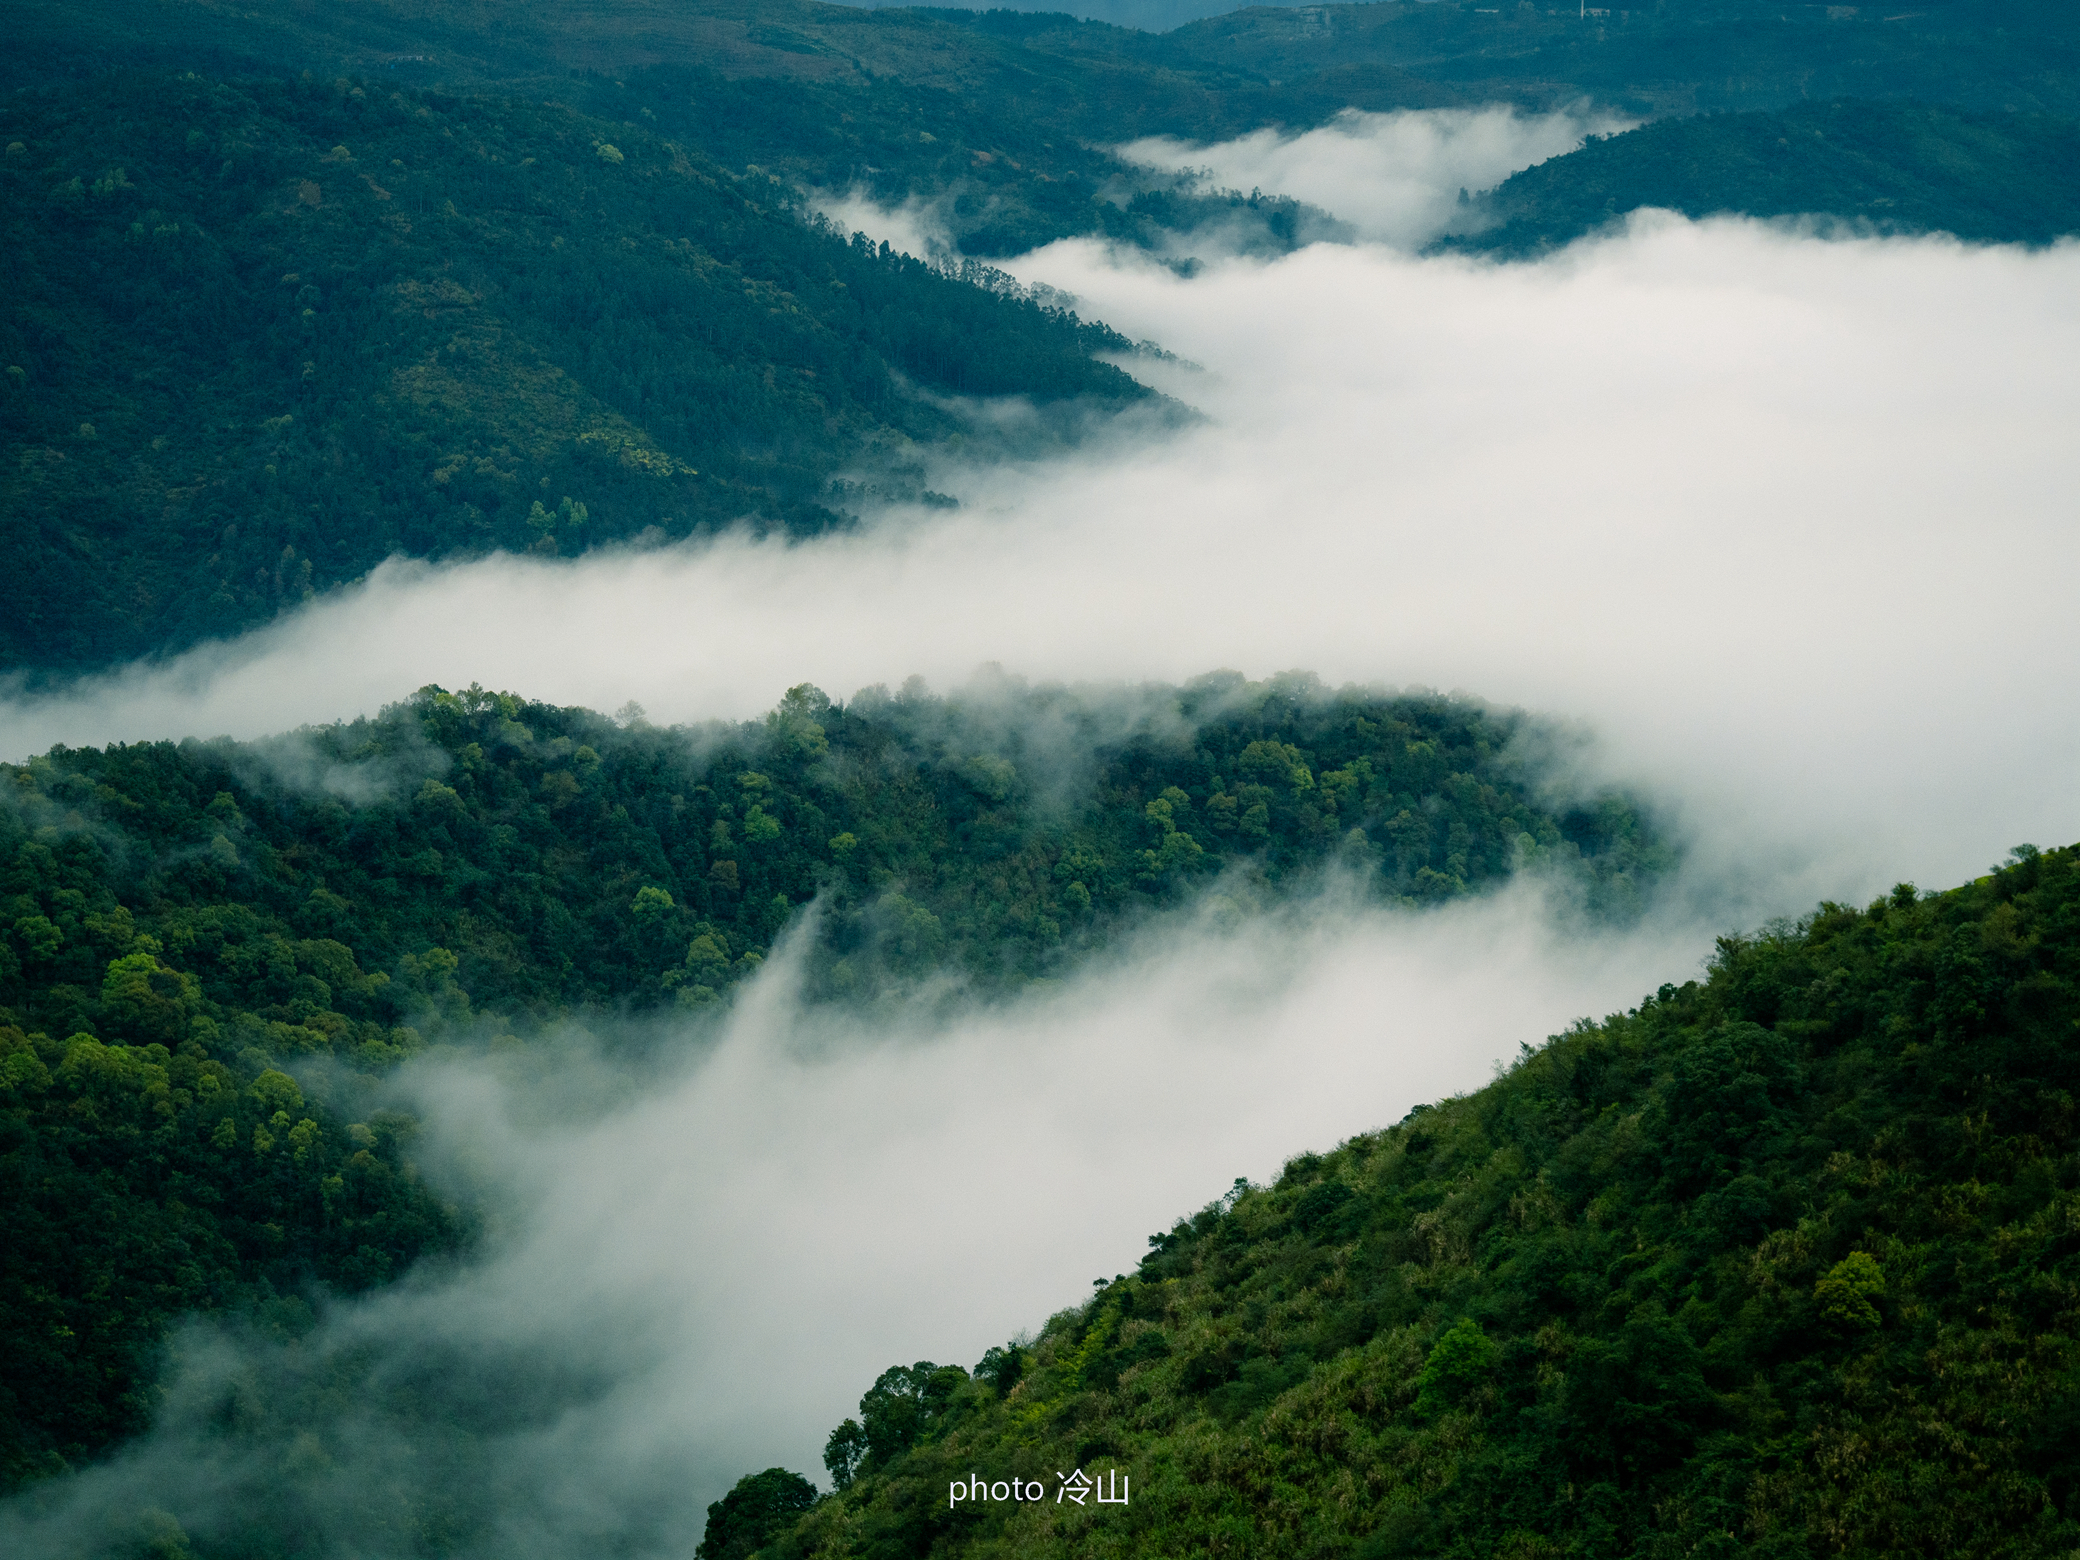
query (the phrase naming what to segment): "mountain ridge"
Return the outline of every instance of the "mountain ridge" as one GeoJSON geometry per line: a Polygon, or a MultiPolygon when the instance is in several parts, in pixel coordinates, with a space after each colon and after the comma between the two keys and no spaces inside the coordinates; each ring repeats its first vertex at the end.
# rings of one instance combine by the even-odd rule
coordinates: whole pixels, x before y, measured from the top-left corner
{"type": "Polygon", "coordinates": [[[1635,1008],[1530,1044],[1493,1084],[1290,1163],[1272,1185],[1236,1189],[1151,1239],[1138,1268],[967,1369],[924,1361],[886,1371],[832,1436],[826,1461],[838,1491],[755,1522],[714,1506],[709,1532],[765,1557],[1274,1553],[1326,1557],[1673,1554],[2060,1556],[2080,1533],[2080,1236],[2080,1145],[2072,1106],[2080,1068],[2080,850],[2022,847],[1988,877],[1938,895],[1903,884],[1863,909],[1828,903],[1800,921],[1721,938],[1706,980],[1664,985],[1635,1008]],[[1130,1478],[1130,1504],[1063,1502],[1067,1470],[1130,1478]],[[974,1476],[1039,1492],[1016,1500],[973,1497],[974,1476]]]}

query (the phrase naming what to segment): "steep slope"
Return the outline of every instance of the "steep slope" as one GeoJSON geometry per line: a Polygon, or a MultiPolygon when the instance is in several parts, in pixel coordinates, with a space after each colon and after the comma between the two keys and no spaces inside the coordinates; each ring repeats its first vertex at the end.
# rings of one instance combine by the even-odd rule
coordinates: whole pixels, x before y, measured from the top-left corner
{"type": "Polygon", "coordinates": [[[1491,224],[1444,247],[1516,257],[1542,254],[1642,206],[1671,209],[1696,218],[1731,211],[1761,217],[1813,215],[1848,220],[1882,233],[1946,232],[1974,241],[2043,243],[2080,229],[2080,123],[2037,116],[1974,114],[1920,105],[1839,101],[1804,105],[1776,114],[1748,113],[1664,121],[1604,139],[1521,172],[1475,201],[1471,216],[1491,224]]]}
{"type": "MultiPolygon", "coordinates": [[[[506,10],[467,5],[295,6],[257,13],[189,0],[131,0],[84,15],[53,0],[0,0],[17,46],[0,71],[27,87],[129,61],[161,69],[280,74],[305,70],[398,86],[552,99],[609,119],[653,120],[735,170],[751,163],[805,183],[841,190],[859,183],[887,201],[932,200],[963,254],[1008,255],[1066,235],[1102,232],[1137,242],[1211,216],[1233,227],[1232,208],[1169,207],[1154,220],[1124,208],[1138,188],[1176,190],[1177,182],[1121,162],[1105,146],[1147,132],[1223,135],[1299,114],[1258,78],[1197,62],[1182,72],[1140,50],[1147,36],[1108,27],[1089,39],[1067,17],[951,16],[908,10],[878,15],[813,0],[711,0],[695,5],[610,4],[506,10]]],[[[1409,104],[1455,100],[1417,87],[1409,104]]],[[[1344,105],[1339,98],[1304,110],[1316,119],[1344,105]]]]}
{"type": "Polygon", "coordinates": [[[765,1524],[764,1556],[1069,1555],[1524,1556],[1681,1554],[2055,1556],[2080,1542],[2080,952],[2080,850],[2019,848],[2002,871],[1926,898],[1906,884],[1862,910],[1829,904],[1797,924],[1721,940],[1710,974],[1532,1047],[1493,1085],[1288,1165],[1275,1185],[1236,1191],[1152,1239],[1138,1269],[967,1371],[923,1362],[886,1372],[832,1439],[830,1465],[845,1487],[799,1520],[765,1524]],[[1066,1473],[1129,1478],[1126,1505],[1060,1500],[1066,1473]]]}
{"type": "Polygon", "coordinates": [[[398,553],[434,557],[499,548],[563,551],[644,535],[661,540],[752,515],[803,530],[833,523],[828,478],[850,463],[915,496],[913,441],[935,441],[968,426],[958,413],[915,392],[1122,405],[1148,393],[1092,350],[1128,348],[1116,334],[1028,300],[1000,279],[994,292],[800,222],[771,178],[730,173],[637,124],[604,124],[553,106],[396,93],[343,81],[225,83],[164,75],[115,78],[0,104],[0,177],[14,281],[0,320],[1,502],[18,521],[0,547],[0,668],[78,667],[175,647],[245,626],[398,553]]]}
{"type": "Polygon", "coordinates": [[[1682,0],[1631,9],[1516,3],[1486,7],[1446,1],[1434,4],[1368,4],[1239,10],[1182,27],[1147,46],[1151,56],[1182,74],[1199,67],[1256,75],[1296,101],[1345,95],[1356,106],[1401,106],[1394,81],[1419,81],[1464,100],[1556,107],[1584,97],[1646,116],[1785,107],[1805,100],[1841,97],[1915,98],[1982,110],[2080,115],[2080,19],[2056,0],[1943,0],[1902,10],[1869,6],[1772,5],[1740,0],[1682,0]],[[1366,92],[1383,92],[1389,101],[1369,101],[1366,92]]]}
{"type": "Polygon", "coordinates": [[[933,975],[962,977],[981,996],[1067,970],[1134,922],[1215,882],[1242,900],[1304,892],[1332,862],[1413,903],[1448,900],[1541,861],[1608,913],[1631,914],[1668,853],[1622,796],[1556,811],[1522,745],[1539,736],[1524,717],[1439,698],[1327,693],[1303,678],[1253,687],[1231,677],[1107,697],[1014,688],[952,701],[871,691],[844,708],[800,688],[762,723],[674,732],[482,693],[425,692],[380,718],[264,744],[158,744],[55,752],[0,775],[0,1277],[0,1477],[12,1482],[81,1462],[148,1418],[151,1351],[171,1318],[194,1308],[247,1310],[293,1327],[308,1284],[360,1288],[462,1238],[469,1217],[430,1198],[410,1175],[408,1119],[346,1121],[305,1099],[277,1065],[331,1064],[371,1078],[445,1036],[536,1027],[571,1012],[672,1009],[691,1022],[756,968],[782,925],[812,898],[824,904],[811,996],[853,1003],[933,975]]]}

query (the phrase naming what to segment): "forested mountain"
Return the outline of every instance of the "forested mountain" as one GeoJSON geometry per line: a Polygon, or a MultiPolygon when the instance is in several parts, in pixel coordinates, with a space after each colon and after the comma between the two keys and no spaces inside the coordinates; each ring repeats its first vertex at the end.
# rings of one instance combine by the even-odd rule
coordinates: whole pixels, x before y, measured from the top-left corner
{"type": "Polygon", "coordinates": [[[20,1343],[0,1355],[0,1469],[13,1482],[81,1460],[144,1422],[141,1374],[168,1318],[198,1307],[296,1311],[305,1285],[364,1286],[462,1238],[470,1217],[427,1196],[408,1167],[409,1120],[336,1121],[280,1069],[325,1059],[373,1076],[444,1037],[500,1029],[524,1036],[561,1015],[708,1009],[758,965],[782,927],[813,899],[824,908],[806,973],[812,999],[858,1003],[938,975],[985,997],[1070,968],[1146,915],[1215,887],[1241,902],[1277,900],[1337,868],[1414,905],[1479,891],[1531,866],[1574,884],[1593,913],[1632,915],[1670,854],[1630,801],[1614,794],[1554,804],[1534,722],[1459,700],[1327,691],[1303,677],[1252,686],[1230,676],[1108,695],[1009,686],[952,700],[872,689],[842,707],[804,686],[761,722],[687,732],[484,693],[425,691],[380,717],[261,744],[187,743],[66,750],[0,774],[0,1334],[20,1343]]]}
{"type": "Polygon", "coordinates": [[[2056,0],[1941,0],[1899,15],[1854,6],[1781,6],[1701,0],[1592,15],[1556,6],[1393,3],[1245,8],[1161,33],[1015,10],[862,9],[810,0],[602,0],[513,11],[468,0],[371,0],[348,9],[305,3],[255,15],[202,0],[124,0],[85,16],[57,0],[7,0],[16,81],[39,82],[127,57],[167,63],[219,60],[228,68],[360,73],[476,91],[492,86],[602,112],[631,93],[658,114],[679,106],[685,73],[740,84],[726,115],[702,106],[723,97],[710,85],[693,94],[693,118],[744,158],[837,184],[859,179],[884,196],[944,197],[950,229],[969,254],[998,255],[1112,220],[1091,197],[1131,173],[1098,149],[1152,133],[1215,141],[1269,126],[1308,129],[1351,107],[1377,110],[1505,103],[1541,110],[1589,102],[1650,118],[1726,110],[1777,110],[1810,100],[1911,98],[1981,111],[2080,116],[2080,21],[2056,0]]]}
{"type": "Polygon", "coordinates": [[[803,530],[832,523],[830,476],[848,465],[916,496],[915,440],[936,441],[969,425],[914,390],[1120,405],[1147,395],[1128,375],[1090,355],[1130,343],[985,275],[981,287],[804,222],[770,176],[730,172],[656,131],[523,102],[402,93],[340,82],[223,82],[140,74],[0,102],[0,183],[13,286],[0,332],[0,433],[9,448],[0,497],[14,521],[0,578],[0,668],[98,664],[236,630],[397,554],[433,557],[501,548],[563,553],[642,535],[662,540],[755,514],[803,530]]]}
{"type": "Polygon", "coordinates": [[[1696,1554],[2062,1557],[2080,1541],[2080,1166],[2073,1107],[2080,1075],[2080,850],[2020,848],[2007,868],[1949,893],[1923,896],[1906,884],[1863,909],[1828,903],[1801,922],[1721,941],[1707,981],[1663,986],[1634,1010],[1551,1037],[1490,1086],[1288,1165],[1274,1185],[1237,1188],[1151,1240],[1137,1269],[968,1370],[921,1361],[886,1371],[830,1441],[838,1490],[801,1515],[800,1477],[769,1469],[712,1510],[707,1553],[774,1557],[938,1555],[1647,1556],[1696,1554]],[[1123,1505],[1059,1498],[1071,1469],[1118,1496],[1123,1505]]]}
{"type": "Polygon", "coordinates": [[[1222,243],[1275,253],[1336,232],[1332,214],[1127,166],[1105,148],[1150,132],[1204,139],[1317,124],[1344,108],[1595,101],[1645,114],[1766,106],[1824,94],[1927,95],[1974,110],[1833,108],[1834,140],[1809,116],[1660,125],[1533,171],[1495,197],[1497,252],[1525,252],[1634,206],[1826,214],[1987,238],[2043,236],[2072,226],[2071,129],[2031,114],[2080,110],[2071,14],[2023,0],[1964,0],[1885,20],[1837,6],[1780,15],[1696,4],[1592,18],[1539,9],[1390,4],[1239,11],[1161,35],[1014,11],[869,10],[798,0],[624,1],[523,8],[392,0],[243,11],[200,0],[125,0],[106,7],[5,0],[7,98],[0,101],[0,215],[16,281],[0,314],[0,501],[16,519],[0,555],[0,671],[72,672],[240,631],[395,554],[425,557],[670,539],[742,519],[801,530],[839,521],[850,493],[932,502],[918,450],[988,430],[943,399],[948,393],[1114,409],[1147,396],[1121,369],[1093,358],[1132,345],[971,265],[958,279],[805,222],[798,190],[861,188],[881,201],[926,201],[959,255],[1001,257],[1076,233],[1170,248],[1215,223],[1222,243]]]}
{"type": "MultiPolygon", "coordinates": [[[[2080,222],[2080,20],[2055,0],[1937,0],[1916,10],[1675,0],[1647,9],[1400,3],[1239,9],[1161,34],[1040,13],[854,8],[800,0],[0,1],[0,234],[9,258],[0,344],[0,678],[54,677],[236,634],[392,558],[655,545],[742,522],[801,534],[849,522],[850,494],[933,505],[931,455],[1003,437],[976,398],[1022,397],[1041,438],[1071,439],[1094,418],[1188,416],[1131,377],[1137,343],[978,262],[1080,234],[1172,251],[1204,228],[1267,255],[1330,231],[1333,214],[1127,166],[1110,148],[1150,133],[1203,141],[1322,124],[1344,109],[1599,105],[1653,121],[1516,176],[1482,199],[1467,250],[1535,256],[1638,206],[1838,218],[1866,230],[2041,242],[2080,222]],[[927,204],[952,253],[909,258],[815,218],[810,188],[927,204]]],[[[1675,853],[1635,798],[1568,793],[1550,729],[1467,700],[1214,676],[1181,688],[868,690],[841,705],[805,684],[760,721],[680,730],[483,691],[428,688],[374,717],[273,739],[59,749],[0,773],[0,1489],[37,1497],[151,1423],[168,1329],[199,1312],[295,1340],[326,1301],[477,1250],[481,1213],[420,1179],[409,1116],[375,1108],[381,1079],[434,1048],[480,1043],[520,1057],[565,1019],[614,1018],[619,1033],[705,1037],[792,928],[803,997],[826,1012],[1001,1001],[1071,974],[1165,912],[1272,907],[1333,882],[1416,912],[1532,874],[1589,916],[1637,917],[1675,853]]],[[[1533,1047],[1498,1081],[1225,1195],[1152,1239],[1136,1270],[975,1365],[894,1365],[830,1437],[831,1495],[770,1468],[717,1504],[701,1559],[1102,1552],[1156,1556],[2065,1555],[2080,1552],[2080,1149],[2076,1149],[2080,851],[2024,849],[1987,879],[1929,898],[1912,889],[1722,942],[1710,975],[1533,1047]],[[1071,1469],[1129,1477],[1131,1503],[1065,1503],[1071,1469]],[[1010,1502],[973,1492],[976,1477],[1046,1493],[1010,1502]]],[[[451,1554],[484,1530],[480,1487],[365,1494],[365,1552],[451,1554]]],[[[127,1560],[258,1560],[317,1553],[288,1499],[191,1541],[169,1519],[119,1538],[127,1560]]],[[[252,1391],[222,1411],[282,1455],[272,1489],[303,1476],[300,1416],[359,1388],[351,1359],[294,1401],[252,1391]]],[[[408,1387],[384,1412],[439,1414],[408,1387]]]]}
{"type": "Polygon", "coordinates": [[[1549,108],[1586,96],[1645,114],[1783,107],[1806,98],[1907,96],[1993,110],[2080,113],[2080,24],[2062,0],[1934,0],[1904,13],[1866,6],[1774,5],[1752,0],[1675,0],[1647,9],[1387,2],[1236,9],[1161,33],[1053,14],[1001,9],[863,9],[811,0],[585,0],[515,10],[482,0],[367,0],[345,7],[305,0],[259,14],[212,0],[116,0],[85,13],[58,0],[7,0],[3,14],[18,45],[6,68],[15,82],[101,68],[121,53],[220,60],[267,70],[414,71],[452,85],[558,81],[574,71],[616,78],[651,64],[700,65],[736,78],[774,77],[853,88],[872,81],[953,92],[968,110],[996,109],[1098,143],[1156,132],[1217,139],[1269,124],[1310,125],[1343,107],[1388,108],[1499,101],[1549,108]]]}
{"type": "Polygon", "coordinates": [[[1424,106],[1409,99],[1411,81],[1461,102],[1514,102],[1528,107],[1553,108],[1584,98],[1647,116],[1784,107],[1809,99],[1909,97],[1981,110],[2080,115],[2080,19],[2059,0],[1940,0],[1903,11],[1871,6],[1761,4],[1750,0],[1678,0],[1632,9],[1535,4],[1382,3],[1284,9],[1258,6],[1195,22],[1147,46],[1175,70],[1222,68],[1274,81],[1293,103],[1344,98],[1361,107],[1424,106]]]}
{"type": "Polygon", "coordinates": [[[1620,135],[1593,139],[1581,149],[1522,171],[1473,202],[1472,218],[1489,224],[1472,234],[1447,240],[1446,247],[1511,256],[1536,255],[1569,242],[1639,207],[1659,207],[1698,217],[1733,212],[1762,217],[1817,215],[1883,233],[1949,232],[1965,240],[2040,243],[2080,230],[2080,123],[2034,115],[1981,114],[1914,104],[1841,101],[1797,106],[1780,114],[1744,113],[1659,121],[1620,135]]]}

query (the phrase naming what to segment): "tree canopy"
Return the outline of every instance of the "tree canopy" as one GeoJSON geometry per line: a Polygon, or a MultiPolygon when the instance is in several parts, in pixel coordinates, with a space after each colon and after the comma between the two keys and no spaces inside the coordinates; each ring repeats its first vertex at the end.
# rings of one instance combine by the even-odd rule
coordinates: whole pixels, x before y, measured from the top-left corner
{"type": "MultiPolygon", "coordinates": [[[[410,1165],[411,1119],[393,1112],[344,1121],[304,1095],[286,1070],[322,1062],[373,1079],[429,1046],[489,1032],[523,1038],[567,1015],[716,1013],[805,905],[825,907],[807,968],[811,1000],[859,1003],[947,977],[984,1000],[1066,971],[1152,914],[1215,888],[1266,903],[1347,871],[1382,898],[1434,904],[1539,870],[1601,914],[1634,915],[1671,856],[1636,802],[1612,793],[1555,804],[1535,722],[1460,699],[1327,690],[1303,677],[1253,685],[1228,675],[1177,688],[1078,691],[1009,684],[950,698],[872,688],[842,706],[804,685],[758,722],[672,730],[480,691],[425,690],[379,716],[274,740],[60,749],[0,773],[0,1330],[21,1343],[0,1355],[0,1478],[16,1483],[77,1464],[146,1423],[157,1340],[184,1311],[234,1311],[291,1332],[310,1321],[309,1294],[370,1286],[469,1239],[474,1215],[430,1196],[410,1165]]],[[[923,1433],[895,1387],[866,1418],[862,1447],[883,1461],[923,1433]]]]}
{"type": "Polygon", "coordinates": [[[0,543],[0,670],[54,672],[171,649],[250,626],[398,555],[440,558],[506,549],[556,557],[611,543],[657,544],[743,520],[808,532],[838,524],[853,493],[924,499],[922,450],[981,427],[947,397],[1020,397],[1118,407],[1149,392],[1095,352],[1128,352],[1131,343],[978,267],[956,276],[813,220],[772,174],[727,169],[641,120],[605,123],[553,104],[411,92],[374,79],[218,81],[182,74],[117,75],[0,100],[0,222],[14,281],[0,319],[1,502],[16,520],[0,543]]]}
{"type": "Polygon", "coordinates": [[[1632,1009],[1533,1044],[1496,1083],[1288,1164],[1273,1185],[1237,1189],[1153,1237],[1137,1270],[1048,1321],[1007,1377],[1001,1349],[955,1388],[918,1445],[863,1461],[855,1478],[761,1551],[767,1557],[1270,1553],[1346,1557],[1659,1554],[2063,1556],[2080,1540],[2080,1241],[2080,1155],[2072,1104],[2080,1079],[2080,849],[2019,848],[2001,870],[1932,896],[1905,884],[1864,908],[1827,903],[1803,920],[1721,940],[1707,979],[1663,986],[1632,1009]],[[1130,1474],[1128,1506],[947,1500],[968,1477],[1046,1479],[1075,1466],[1130,1474]]]}
{"type": "Polygon", "coordinates": [[[2038,115],[1976,113],[1909,103],[1838,101],[1798,105],[1779,114],[1753,112],[1664,120],[1603,139],[1520,172],[1472,204],[1468,219],[1487,225],[1446,242],[1453,249],[1515,257],[1532,256],[1565,244],[1640,207],[1657,207],[1699,218],[1730,212],[1759,217],[1808,217],[1883,235],[1946,232],[1970,241],[2044,243],[2080,229],[2080,123],[2038,115]]]}

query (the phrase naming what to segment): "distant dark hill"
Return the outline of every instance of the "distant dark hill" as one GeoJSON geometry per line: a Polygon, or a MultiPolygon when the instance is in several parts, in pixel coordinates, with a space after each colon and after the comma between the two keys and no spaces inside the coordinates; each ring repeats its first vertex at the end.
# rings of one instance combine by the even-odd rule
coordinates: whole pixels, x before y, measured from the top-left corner
{"type": "MultiPolygon", "coordinates": [[[[1066,14],[1076,18],[1154,33],[1165,32],[1189,23],[1242,8],[1241,0],[1066,0],[1013,0],[999,9],[1066,14]]],[[[892,8],[900,0],[839,0],[868,9],[892,8]]],[[[1276,4],[1304,4],[1307,0],[1271,0],[1276,4]]]]}
{"type": "Polygon", "coordinates": [[[1081,233],[1164,247],[1212,222],[1272,254],[1323,228],[1292,200],[1243,198],[1124,164],[1106,148],[1147,133],[1213,141],[1268,126],[1305,129],[1339,112],[1507,102],[1538,109],[1592,100],[1656,115],[1711,108],[1779,111],[1805,94],[1948,97],[1971,111],[1865,105],[1653,126],[1515,181],[1497,196],[1497,252],[1535,252],[1638,204],[1862,218],[1883,229],[2037,240],[2073,226],[2072,132],[2033,113],[2080,114],[2080,24],[2073,9],[2017,0],[1956,0],[1889,17],[1854,8],[1684,4],[1591,17],[1552,9],[1393,4],[1245,9],[1159,35],[1054,14],[847,7],[808,0],[605,0],[517,8],[481,0],[298,0],[257,11],[212,0],[0,1],[0,229],[11,263],[0,328],[0,497],[14,523],[0,545],[0,673],[95,667],[237,631],[397,553],[421,558],[679,534],[745,516],[802,530],[833,521],[832,477],[863,462],[884,491],[923,496],[911,448],[955,431],[942,392],[1126,401],[1144,393],[1091,349],[1128,346],[1103,328],[812,232],[787,208],[809,186],[926,202],[961,255],[999,257],[1081,233]]]}
{"type": "Polygon", "coordinates": [[[566,553],[648,532],[661,539],[750,516],[803,531],[832,523],[827,480],[842,466],[960,430],[962,419],[915,392],[1132,402],[1148,392],[1091,351],[1130,345],[1110,330],[805,226],[775,178],[723,169],[643,121],[601,122],[553,105],[400,92],[349,80],[216,82],[157,74],[123,76],[0,100],[0,232],[10,257],[7,296],[0,304],[0,502],[12,520],[0,542],[0,670],[98,665],[238,630],[399,553],[433,558],[502,548],[566,553]]]}
{"type": "Polygon", "coordinates": [[[1637,208],[1666,208],[1693,217],[1732,212],[1759,217],[1821,215],[1861,223],[1888,235],[1945,232],[1974,241],[2040,243],[2080,230],[2080,124],[2038,115],[1977,114],[1923,105],[1843,101],[1799,106],[1779,114],[1744,113],[1659,122],[1604,139],[1516,174],[1477,202],[1496,225],[1446,242],[1445,247],[1511,257],[1532,256],[1563,245],[1637,208]]]}
{"type": "MultiPolygon", "coordinates": [[[[116,0],[87,10],[61,0],[0,0],[0,84],[33,85],[131,60],[157,68],[286,71],[556,100],[607,119],[662,120],[735,170],[750,162],[806,183],[867,186],[879,199],[928,199],[964,254],[1005,255],[1081,232],[1145,240],[1157,230],[1235,214],[1172,203],[1161,216],[1122,209],[1140,179],[1104,149],[1149,134],[1213,142],[1269,127],[1310,129],[1347,108],[1382,111],[1505,103],[1539,111],[1590,101],[1646,117],[1783,109],[1808,100],[1858,98],[1952,103],[1976,111],[2080,115],[2080,9],[2039,0],[1940,0],[1906,11],[1738,0],[1678,0],[1640,9],[1387,3],[1243,7],[1158,33],[1060,14],[1008,9],[868,8],[809,0],[585,0],[518,7],[477,0],[296,0],[259,11],[214,0],[116,0]]],[[[1271,249],[1286,214],[1263,223],[1271,249]]]]}
{"type": "Polygon", "coordinates": [[[954,93],[970,111],[1104,144],[1154,132],[1216,139],[1268,125],[1307,126],[1344,106],[1385,109],[1495,100],[1549,108],[1586,97],[1643,114],[1781,108],[1809,98],[1914,97],[1986,109],[2080,114],[2080,13],[2053,0],[1934,0],[1908,9],[1734,0],[1682,0],[1586,15],[1567,5],[1402,3],[1242,7],[1155,34],[1128,0],[1116,24],[1020,9],[865,8],[807,0],[585,0],[520,7],[479,0],[295,0],[258,10],[220,0],[114,0],[88,9],[59,0],[0,0],[0,34],[10,38],[0,82],[39,82],[55,71],[93,72],[137,49],[164,61],[218,56],[324,72],[390,70],[426,83],[545,92],[591,72],[614,80],[658,63],[855,89],[873,81],[954,93]]]}
{"type": "MultiPolygon", "coordinates": [[[[1909,97],[1979,108],[2080,115],[2080,11],[2056,0],[1936,0],[1908,7],[1762,3],[1758,0],[1667,0],[1652,6],[1593,8],[1502,0],[1492,6],[1437,2],[1247,8],[1197,21],[1145,43],[1116,45],[1182,73],[1216,68],[1268,84],[1289,102],[1303,100],[1324,80],[1355,67],[1385,67],[1469,102],[1496,101],[1549,109],[1585,98],[1648,116],[1731,110],[1773,110],[1806,100],[1909,97]]],[[[1077,36],[1094,47],[1108,32],[1094,26],[1077,36]]],[[[1352,98],[1355,107],[1394,107],[1400,103],[1352,98]]]]}

